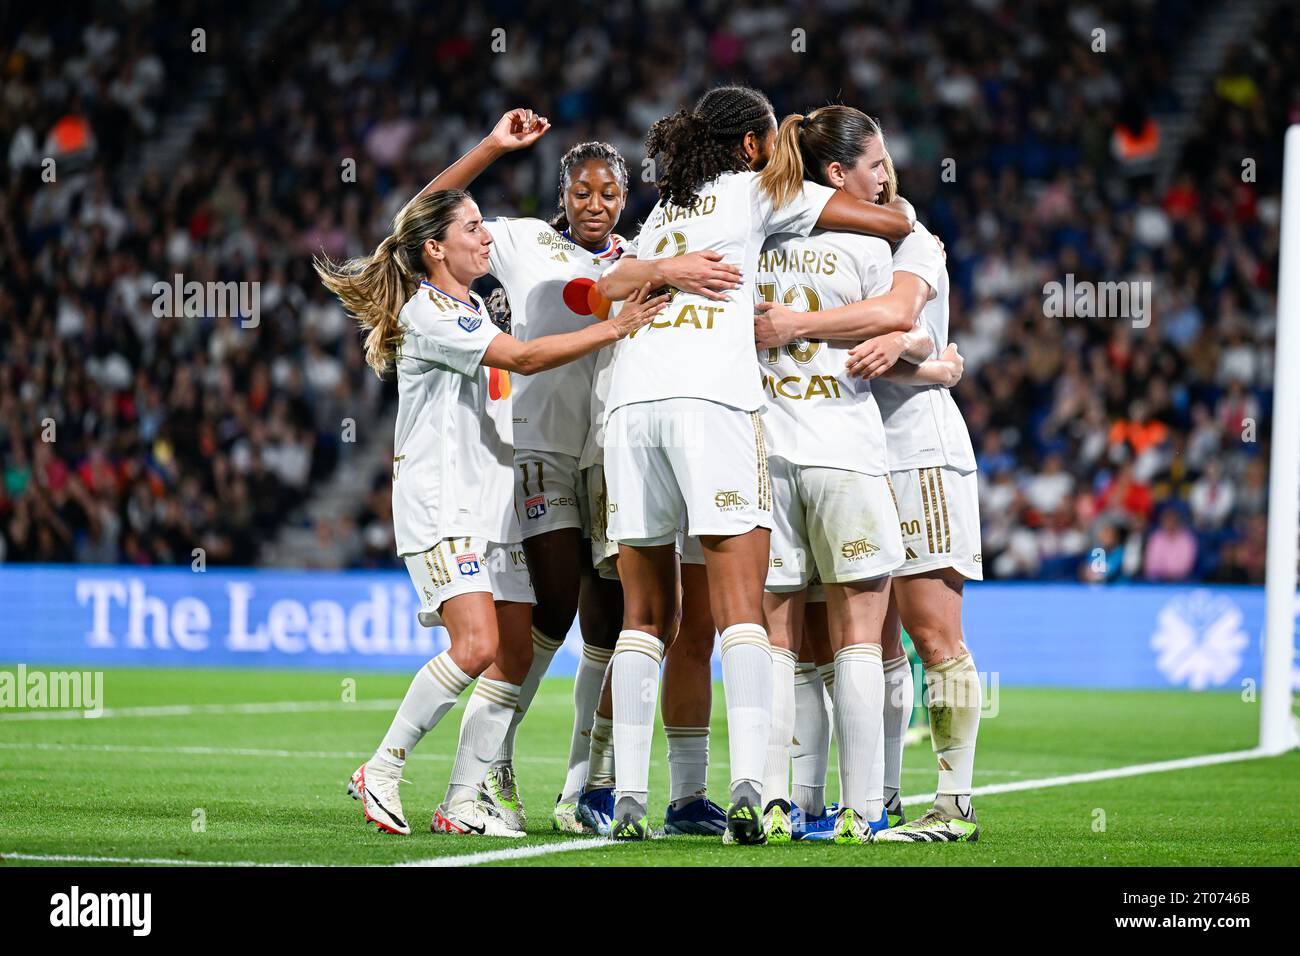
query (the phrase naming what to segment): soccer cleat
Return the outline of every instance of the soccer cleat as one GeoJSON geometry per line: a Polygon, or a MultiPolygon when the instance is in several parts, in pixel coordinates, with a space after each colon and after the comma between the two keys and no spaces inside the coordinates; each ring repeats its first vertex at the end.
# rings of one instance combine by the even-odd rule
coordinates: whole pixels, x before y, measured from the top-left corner
{"type": "Polygon", "coordinates": [[[885,810],[889,820],[888,825],[890,828],[899,826],[907,821],[900,795],[895,794],[885,806],[885,810]]]}
{"type": "Polygon", "coordinates": [[[614,789],[609,787],[599,787],[583,792],[579,797],[576,813],[576,817],[579,823],[588,828],[586,832],[593,832],[602,836],[609,836],[614,814],[614,789]]]}
{"type": "Polygon", "coordinates": [[[611,825],[608,834],[612,839],[621,841],[632,840],[651,840],[651,833],[647,818],[643,815],[638,816],[630,813],[626,813],[611,825]]]}
{"type": "Polygon", "coordinates": [[[868,821],[868,825],[873,835],[889,829],[890,826],[887,813],[883,808],[880,817],[874,821],[868,821]]]}
{"type": "Polygon", "coordinates": [[[526,818],[524,806],[518,788],[513,768],[510,764],[499,764],[491,767],[479,787],[480,799],[494,808],[499,817],[512,829],[522,831],[526,830],[526,818]]]}
{"type": "Polygon", "coordinates": [[[570,803],[560,802],[558,797],[552,817],[552,829],[558,832],[576,834],[586,834],[593,832],[577,819],[577,803],[570,803]]]}
{"type": "Polygon", "coordinates": [[[753,787],[746,784],[742,784],[733,789],[733,800],[727,812],[727,831],[724,835],[724,844],[763,845],[767,842],[764,826],[763,815],[759,809],[759,798],[753,787]]]}
{"type": "Polygon", "coordinates": [[[822,814],[818,816],[811,816],[796,804],[791,804],[791,840],[828,841],[833,838],[839,805],[835,804],[825,807],[822,814]]]}
{"type": "Polygon", "coordinates": [[[875,836],[869,825],[862,822],[854,810],[846,807],[840,810],[836,818],[834,833],[834,843],[842,845],[864,845],[874,842],[875,836]]]}
{"type": "Polygon", "coordinates": [[[788,843],[792,841],[792,825],[790,815],[783,802],[774,801],[769,807],[764,816],[764,830],[766,841],[770,844],[777,844],[788,843]]]}
{"type": "Polygon", "coordinates": [[[405,820],[399,793],[400,771],[386,771],[379,767],[369,768],[368,762],[361,765],[353,774],[347,788],[348,795],[361,802],[365,819],[375,824],[379,831],[400,835],[410,835],[410,828],[405,820]]]}
{"type": "Polygon", "coordinates": [[[880,834],[878,839],[883,842],[977,842],[980,832],[973,806],[967,817],[950,815],[933,807],[915,821],[892,828],[880,834]]]}
{"type": "Polygon", "coordinates": [[[430,828],[432,832],[456,835],[470,835],[512,838],[523,838],[526,834],[522,831],[509,826],[495,811],[494,807],[481,800],[461,802],[454,807],[440,805],[435,812],[430,828]]]}
{"type": "Polygon", "coordinates": [[[676,810],[670,803],[666,812],[664,833],[668,835],[689,836],[721,836],[726,830],[726,812],[717,804],[705,797],[701,797],[676,810]]]}

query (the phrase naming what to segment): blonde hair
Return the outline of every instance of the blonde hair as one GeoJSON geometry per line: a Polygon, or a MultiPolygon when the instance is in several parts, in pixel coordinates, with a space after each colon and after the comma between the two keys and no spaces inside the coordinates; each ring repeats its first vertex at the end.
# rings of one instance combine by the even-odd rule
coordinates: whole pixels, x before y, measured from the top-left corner
{"type": "Polygon", "coordinates": [[[426,274],[422,253],[424,244],[431,239],[437,241],[443,240],[462,203],[469,199],[469,194],[461,190],[449,189],[432,192],[408,202],[394,217],[392,233],[383,239],[373,253],[336,264],[324,256],[313,257],[313,266],[327,289],[338,297],[348,313],[366,333],[364,343],[366,362],[382,377],[391,366],[404,333],[398,321],[400,311],[426,274]]]}
{"type": "MultiPolygon", "coordinates": [[[[873,138],[884,138],[880,127],[874,119],[854,108],[841,105],[828,105],[805,115],[792,113],[780,123],[772,156],[759,177],[760,185],[778,208],[790,201],[801,189],[806,178],[828,186],[824,172],[831,162],[839,162],[844,168],[852,168],[865,152],[867,143],[873,138]]],[[[885,162],[889,178],[882,201],[891,201],[896,193],[896,178],[887,154],[885,162]]]]}

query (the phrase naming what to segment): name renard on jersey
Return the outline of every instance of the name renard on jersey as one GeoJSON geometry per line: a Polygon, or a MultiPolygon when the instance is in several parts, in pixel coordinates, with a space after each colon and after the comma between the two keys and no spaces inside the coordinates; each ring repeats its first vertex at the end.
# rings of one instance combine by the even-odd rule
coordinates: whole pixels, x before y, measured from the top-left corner
{"type": "Polygon", "coordinates": [[[700,198],[693,204],[689,206],[680,206],[673,204],[660,205],[654,210],[643,228],[650,229],[657,229],[667,224],[687,219],[710,215],[717,210],[717,195],[709,194],[700,198]]]}

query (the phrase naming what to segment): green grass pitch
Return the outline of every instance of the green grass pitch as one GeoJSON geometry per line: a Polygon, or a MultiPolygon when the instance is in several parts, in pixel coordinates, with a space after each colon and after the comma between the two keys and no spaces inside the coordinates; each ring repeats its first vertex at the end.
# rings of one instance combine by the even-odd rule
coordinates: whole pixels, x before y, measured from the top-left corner
{"type": "MultiPolygon", "coordinates": [[[[0,712],[0,854],[190,861],[252,861],[303,864],[387,864],[522,847],[546,847],[579,839],[550,832],[549,811],[563,779],[571,722],[571,680],[548,678],[520,732],[516,764],[530,820],[526,841],[431,835],[427,824],[446,784],[459,723],[459,709],[446,718],[409,761],[402,796],[414,833],[404,838],[377,833],[343,791],[350,773],[375,747],[409,681],[405,675],[356,677],[356,703],[342,702],[345,674],[121,669],[105,672],[105,705],[113,710],[178,704],[183,712],[154,716],[109,715],[97,720],[23,719],[17,710],[0,712]],[[317,709],[235,712],[227,705],[285,701],[323,702],[317,709]]],[[[977,844],[927,845],[724,847],[718,839],[676,838],[543,854],[503,864],[558,866],[675,865],[1294,865],[1300,861],[1300,752],[1280,757],[975,797],[983,833],[977,844]]],[[[1236,694],[1002,688],[998,714],[981,724],[975,786],[1045,778],[1254,747],[1259,709],[1236,694]]],[[[714,691],[710,793],[725,802],[727,746],[721,686],[714,691]]],[[[906,750],[904,794],[933,790],[934,760],[927,743],[906,750]]],[[[661,820],[667,789],[666,742],[659,734],[652,763],[652,814],[661,820]]],[[[2,865],[40,865],[11,855],[2,865]]]]}

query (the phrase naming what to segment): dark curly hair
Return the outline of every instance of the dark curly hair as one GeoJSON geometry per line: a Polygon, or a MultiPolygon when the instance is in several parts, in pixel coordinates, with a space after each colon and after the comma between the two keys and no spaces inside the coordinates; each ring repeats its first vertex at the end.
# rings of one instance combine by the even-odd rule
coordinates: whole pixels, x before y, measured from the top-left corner
{"type": "Polygon", "coordinates": [[[623,157],[615,147],[609,143],[592,141],[576,144],[565,153],[560,162],[561,168],[557,199],[558,211],[548,224],[558,231],[566,230],[569,226],[564,207],[564,196],[574,168],[587,160],[600,160],[607,164],[622,188],[627,191],[629,177],[627,165],[623,157]]]}
{"type": "Polygon", "coordinates": [[[683,206],[693,206],[700,187],[725,172],[749,169],[742,147],[745,135],[750,132],[763,137],[774,125],[772,104],[762,92],[743,86],[725,86],[710,90],[701,97],[692,111],[681,110],[655,123],[648,132],[645,142],[647,156],[657,160],[659,175],[656,182],[661,201],[683,206]]]}

